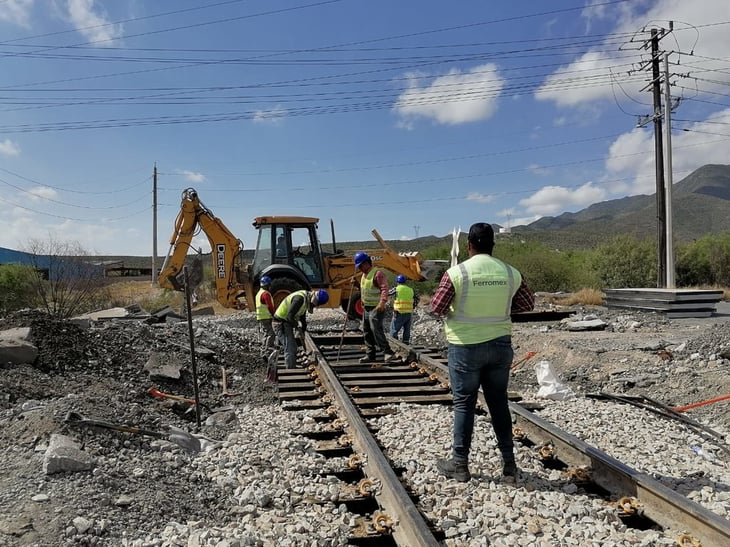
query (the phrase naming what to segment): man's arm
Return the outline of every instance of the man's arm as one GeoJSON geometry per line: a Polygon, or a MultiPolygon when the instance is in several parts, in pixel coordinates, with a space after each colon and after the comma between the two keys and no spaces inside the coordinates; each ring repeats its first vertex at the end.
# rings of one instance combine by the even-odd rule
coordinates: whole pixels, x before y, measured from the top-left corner
{"type": "Polygon", "coordinates": [[[261,302],[266,305],[273,317],[275,310],[273,300],[271,295],[269,292],[265,292],[262,296],[261,298],[261,302]]]}
{"type": "Polygon", "coordinates": [[[434,293],[430,303],[431,310],[435,315],[442,316],[446,315],[455,296],[455,290],[448,273],[444,273],[439,285],[434,293]]]}
{"type": "Polygon", "coordinates": [[[523,279],[520,286],[512,299],[511,313],[517,313],[530,311],[534,309],[534,295],[523,279]]]}

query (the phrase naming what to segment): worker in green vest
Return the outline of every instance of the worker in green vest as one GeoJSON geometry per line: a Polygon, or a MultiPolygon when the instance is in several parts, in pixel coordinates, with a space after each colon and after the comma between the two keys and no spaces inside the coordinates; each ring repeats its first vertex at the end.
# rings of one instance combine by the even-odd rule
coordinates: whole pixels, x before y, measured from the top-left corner
{"type": "Polygon", "coordinates": [[[383,325],[385,308],[389,295],[387,278],[382,270],[373,266],[371,257],[365,251],[359,251],[354,256],[355,269],[362,273],[359,283],[361,292],[360,296],[363,308],[363,315],[361,327],[363,332],[366,349],[366,355],[360,359],[360,363],[376,362],[376,350],[383,352],[385,363],[396,361],[397,357],[391,349],[386,339],[383,325]]]}
{"type": "Polygon", "coordinates": [[[291,369],[295,368],[296,362],[297,347],[294,329],[299,327],[302,333],[306,332],[306,313],[313,311],[313,308],[327,303],[329,299],[328,293],[322,289],[309,290],[299,290],[291,293],[282,300],[275,312],[272,320],[277,339],[284,351],[286,368],[291,369]]]}
{"type": "Polygon", "coordinates": [[[396,278],[397,285],[394,290],[393,313],[390,328],[390,335],[397,340],[399,331],[403,330],[402,341],[406,344],[410,344],[410,339],[411,325],[414,308],[414,290],[406,284],[406,278],[403,274],[399,274],[396,278]]]}
{"type": "Polygon", "coordinates": [[[491,256],[495,242],[493,227],[485,222],[471,225],[468,236],[468,259],[446,271],[430,303],[432,313],[445,318],[445,332],[448,344],[448,367],[453,400],[454,418],[452,458],[437,461],[437,467],[442,474],[461,482],[469,481],[471,476],[468,466],[478,391],[482,388],[503,463],[502,474],[512,480],[517,476],[511,420],[507,392],[513,353],[511,341],[511,314],[533,310],[534,297],[517,269],[491,256]]]}

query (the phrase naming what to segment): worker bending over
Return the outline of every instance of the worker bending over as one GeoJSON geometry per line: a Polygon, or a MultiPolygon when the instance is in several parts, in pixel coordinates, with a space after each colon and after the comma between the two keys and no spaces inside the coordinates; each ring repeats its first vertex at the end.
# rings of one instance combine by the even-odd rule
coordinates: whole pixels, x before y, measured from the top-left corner
{"type": "Polygon", "coordinates": [[[329,296],[325,290],[320,289],[310,291],[304,290],[296,291],[288,295],[278,306],[273,317],[273,329],[276,334],[278,342],[283,348],[285,356],[285,364],[287,369],[294,369],[296,364],[297,347],[294,330],[299,324],[302,335],[306,330],[306,314],[313,311],[314,307],[320,306],[328,302],[329,296]]]}

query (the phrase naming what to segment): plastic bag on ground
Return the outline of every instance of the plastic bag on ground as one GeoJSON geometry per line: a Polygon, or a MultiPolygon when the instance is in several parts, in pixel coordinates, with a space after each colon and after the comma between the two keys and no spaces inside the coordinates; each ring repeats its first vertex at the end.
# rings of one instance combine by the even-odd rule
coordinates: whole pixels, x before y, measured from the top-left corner
{"type": "Polygon", "coordinates": [[[535,373],[540,387],[536,395],[537,397],[558,400],[574,399],[575,395],[571,388],[561,382],[558,377],[549,361],[543,360],[535,364],[535,373]]]}

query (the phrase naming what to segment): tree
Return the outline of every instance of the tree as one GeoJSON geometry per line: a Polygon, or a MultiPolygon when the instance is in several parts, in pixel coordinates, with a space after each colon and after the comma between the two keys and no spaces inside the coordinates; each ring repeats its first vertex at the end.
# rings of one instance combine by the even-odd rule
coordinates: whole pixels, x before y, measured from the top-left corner
{"type": "Polygon", "coordinates": [[[33,286],[40,305],[50,314],[64,319],[94,309],[103,301],[105,284],[103,270],[91,263],[89,253],[77,242],[64,242],[51,235],[47,240],[30,239],[25,251],[31,255],[31,265],[34,271],[33,286]]]}

